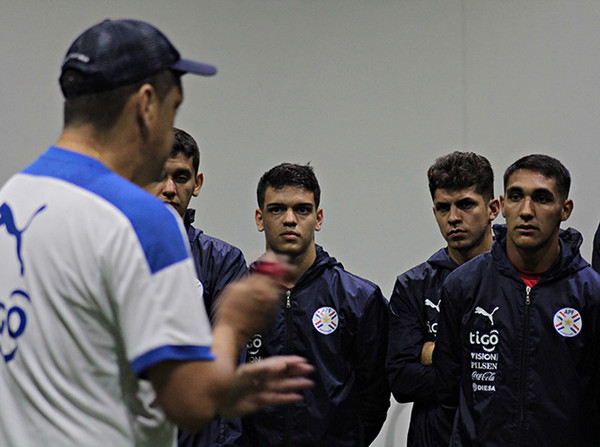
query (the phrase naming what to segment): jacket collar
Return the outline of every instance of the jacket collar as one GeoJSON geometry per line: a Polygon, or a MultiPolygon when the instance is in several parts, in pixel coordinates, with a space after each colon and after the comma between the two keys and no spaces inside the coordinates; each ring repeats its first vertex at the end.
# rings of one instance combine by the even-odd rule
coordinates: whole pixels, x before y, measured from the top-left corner
{"type": "Polygon", "coordinates": [[[187,208],[185,213],[184,220],[184,222],[186,229],[195,221],[195,215],[196,211],[195,209],[191,209],[187,208]]]}
{"type": "Polygon", "coordinates": [[[447,248],[442,248],[433,254],[427,261],[430,265],[434,266],[439,269],[447,270],[451,271],[458,267],[458,264],[454,260],[449,257],[448,253],[447,248]]]}
{"type": "MultiPolygon", "coordinates": [[[[572,273],[590,265],[581,257],[579,249],[583,239],[581,234],[576,230],[572,228],[560,229],[559,236],[560,252],[557,259],[543,277],[561,277],[572,273]]],[[[506,249],[507,229],[505,224],[498,224],[493,226],[495,238],[492,248],[492,255],[495,261],[501,270],[515,272],[516,270],[506,255],[506,249]]]]}

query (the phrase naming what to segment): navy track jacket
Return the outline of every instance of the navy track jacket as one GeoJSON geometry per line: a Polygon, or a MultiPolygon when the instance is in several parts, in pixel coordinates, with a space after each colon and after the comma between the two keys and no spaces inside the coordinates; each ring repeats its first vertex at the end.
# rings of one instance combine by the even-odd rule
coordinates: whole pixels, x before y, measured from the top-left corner
{"type": "Polygon", "coordinates": [[[438,409],[436,394],[436,381],[433,366],[426,366],[421,363],[421,354],[425,341],[435,341],[439,316],[441,287],[444,280],[458,265],[448,256],[447,249],[443,248],[434,253],[426,262],[420,264],[397,277],[390,301],[390,333],[388,343],[387,372],[392,394],[399,403],[414,402],[408,434],[407,446],[439,446],[441,434],[436,420],[438,409]]]}
{"type": "Polygon", "coordinates": [[[600,369],[600,277],[578,253],[583,238],[575,229],[560,232],[560,256],[533,288],[527,287],[506,255],[506,226],[494,226],[496,238],[491,251],[464,264],[449,275],[443,286],[441,313],[433,362],[439,382],[441,403],[446,410],[456,409],[450,446],[598,446],[600,441],[600,426],[598,390],[600,369]]]}
{"type": "MultiPolygon", "coordinates": [[[[216,238],[207,235],[192,225],[195,217],[195,210],[188,209],[184,220],[198,277],[202,282],[204,290],[204,301],[207,312],[212,319],[212,310],[216,299],[226,285],[247,273],[246,261],[241,251],[236,247],[216,238]]],[[[195,433],[178,431],[178,447],[211,447],[244,446],[241,436],[241,419],[224,420],[216,417],[202,431],[195,433]]]]}
{"type": "Polygon", "coordinates": [[[203,231],[192,226],[195,215],[195,210],[187,209],[185,222],[188,237],[197,274],[203,285],[206,310],[212,315],[212,309],[217,298],[226,285],[247,273],[247,264],[242,252],[236,247],[219,239],[206,235],[203,231]]]}
{"type": "Polygon", "coordinates": [[[260,335],[255,336],[247,349],[247,362],[274,355],[293,354],[304,356],[317,369],[312,377],[315,387],[303,391],[305,401],[297,404],[265,410],[244,419],[244,431],[255,446],[296,447],[326,445],[341,447],[367,446],[371,443],[383,425],[390,402],[390,395],[385,370],[389,315],[388,303],[377,286],[344,270],[342,265],[317,245],[317,258],[293,288],[282,297],[282,308],[271,327],[260,335]]]}

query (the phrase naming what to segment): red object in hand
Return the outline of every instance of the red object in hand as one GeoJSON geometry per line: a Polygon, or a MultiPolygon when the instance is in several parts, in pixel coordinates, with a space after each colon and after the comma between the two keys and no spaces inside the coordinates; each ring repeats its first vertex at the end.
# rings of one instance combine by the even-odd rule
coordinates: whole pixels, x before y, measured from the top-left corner
{"type": "Polygon", "coordinates": [[[262,274],[268,275],[280,280],[285,281],[288,277],[289,273],[284,264],[279,262],[264,261],[260,261],[253,266],[253,271],[257,273],[262,274]]]}

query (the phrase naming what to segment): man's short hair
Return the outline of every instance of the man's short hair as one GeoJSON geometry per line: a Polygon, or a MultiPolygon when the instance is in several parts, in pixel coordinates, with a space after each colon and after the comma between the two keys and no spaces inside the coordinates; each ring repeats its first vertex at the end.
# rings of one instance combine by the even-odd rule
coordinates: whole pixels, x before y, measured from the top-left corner
{"type": "Polygon", "coordinates": [[[170,159],[176,157],[179,153],[183,154],[187,159],[192,158],[192,161],[194,169],[194,174],[197,174],[199,169],[200,155],[199,148],[194,138],[186,132],[178,128],[174,128],[174,141],[170,155],[170,159]]]}
{"type": "Polygon", "coordinates": [[[567,198],[570,190],[571,178],[570,174],[566,167],[558,160],[550,156],[543,154],[531,154],[521,158],[509,166],[506,170],[503,177],[504,189],[506,190],[509,178],[516,170],[529,170],[540,173],[546,177],[555,179],[558,192],[563,200],[567,198]]]}
{"type": "Polygon", "coordinates": [[[457,151],[443,156],[436,159],[433,165],[428,169],[427,173],[429,189],[433,200],[437,189],[446,189],[452,191],[456,191],[475,186],[475,192],[483,197],[487,201],[493,199],[494,195],[493,187],[494,181],[494,174],[491,166],[488,160],[483,156],[470,152],[463,152],[457,151]]]}
{"type": "MultiPolygon", "coordinates": [[[[99,132],[105,132],[111,129],[116,123],[127,101],[142,85],[147,83],[153,86],[159,98],[162,102],[173,87],[181,88],[181,74],[177,72],[167,69],[149,77],[128,85],[121,86],[110,90],[67,98],[64,103],[64,126],[79,126],[85,124],[92,124],[99,132]]],[[[67,69],[61,74],[60,81],[61,88],[68,89],[70,84],[79,84],[87,75],[80,71],[72,69],[67,69]]]]}
{"type": "Polygon", "coordinates": [[[272,168],[263,174],[259,181],[257,189],[257,199],[260,210],[263,208],[265,200],[265,192],[268,186],[278,191],[289,186],[299,187],[313,194],[316,208],[319,208],[321,190],[312,166],[287,163],[283,163],[272,168]]]}

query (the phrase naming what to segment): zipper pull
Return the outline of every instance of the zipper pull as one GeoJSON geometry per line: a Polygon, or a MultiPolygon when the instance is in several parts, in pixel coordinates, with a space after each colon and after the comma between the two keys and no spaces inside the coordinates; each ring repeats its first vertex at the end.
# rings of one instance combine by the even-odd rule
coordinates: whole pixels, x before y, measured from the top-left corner
{"type": "Polygon", "coordinates": [[[286,303],[285,305],[287,309],[290,309],[291,307],[291,292],[292,291],[288,290],[286,292],[286,303]]]}
{"type": "Polygon", "coordinates": [[[529,306],[531,302],[530,299],[530,294],[531,288],[530,286],[526,286],[526,297],[525,302],[526,306],[529,306]]]}

